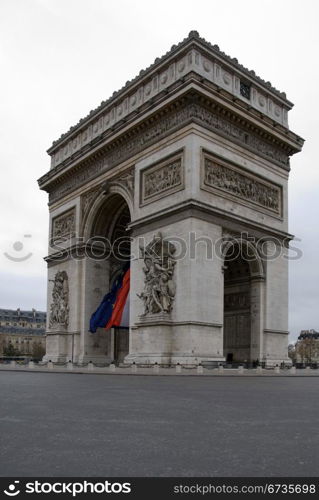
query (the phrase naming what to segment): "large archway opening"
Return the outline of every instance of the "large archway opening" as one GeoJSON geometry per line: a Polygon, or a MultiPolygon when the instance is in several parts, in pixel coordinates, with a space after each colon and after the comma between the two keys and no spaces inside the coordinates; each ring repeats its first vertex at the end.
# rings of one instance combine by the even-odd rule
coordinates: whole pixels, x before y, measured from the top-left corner
{"type": "Polygon", "coordinates": [[[232,364],[246,364],[251,365],[262,361],[263,353],[263,342],[265,275],[263,262],[255,245],[249,240],[235,239],[227,242],[224,255],[224,321],[223,354],[227,363],[232,364]]]}
{"type": "Polygon", "coordinates": [[[236,363],[247,363],[251,362],[251,339],[252,335],[251,306],[251,273],[249,263],[243,254],[242,248],[238,245],[231,245],[226,254],[224,265],[224,354],[226,362],[231,364],[236,363]]]}
{"type": "MultiPolygon", "coordinates": [[[[103,199],[98,200],[98,204],[94,211],[94,216],[91,220],[88,234],[93,258],[87,263],[86,290],[87,316],[86,320],[88,328],[89,319],[101,302],[107,293],[114,289],[113,285],[117,282],[130,260],[130,236],[128,228],[131,218],[129,206],[123,197],[117,193],[110,193],[103,199]]],[[[129,315],[127,306],[121,326],[106,329],[102,327],[97,328],[96,332],[89,334],[88,350],[94,359],[118,364],[122,363],[129,352],[129,315]]]]}

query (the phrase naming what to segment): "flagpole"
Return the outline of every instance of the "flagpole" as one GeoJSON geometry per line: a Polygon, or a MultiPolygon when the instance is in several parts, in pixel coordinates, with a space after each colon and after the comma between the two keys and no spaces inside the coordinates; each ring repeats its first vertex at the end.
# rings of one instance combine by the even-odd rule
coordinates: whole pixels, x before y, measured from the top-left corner
{"type": "Polygon", "coordinates": [[[112,363],[115,363],[115,330],[112,326],[111,331],[111,351],[113,359],[112,358],[112,363]]]}

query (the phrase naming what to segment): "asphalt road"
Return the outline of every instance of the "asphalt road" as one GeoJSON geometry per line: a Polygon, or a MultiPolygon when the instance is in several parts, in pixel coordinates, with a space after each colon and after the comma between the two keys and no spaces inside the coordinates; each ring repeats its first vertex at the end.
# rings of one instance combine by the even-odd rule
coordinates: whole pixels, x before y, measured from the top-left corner
{"type": "Polygon", "coordinates": [[[319,378],[259,377],[185,377],[94,375],[0,372],[1,409],[0,414],[0,476],[42,477],[47,476],[107,477],[124,476],[278,476],[319,476],[319,378]]]}

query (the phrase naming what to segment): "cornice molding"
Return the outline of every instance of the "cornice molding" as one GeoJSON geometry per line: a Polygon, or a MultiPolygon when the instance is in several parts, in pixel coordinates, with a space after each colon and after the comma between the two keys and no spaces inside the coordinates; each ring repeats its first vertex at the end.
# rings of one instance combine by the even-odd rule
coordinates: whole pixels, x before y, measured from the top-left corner
{"type": "Polygon", "coordinates": [[[150,215],[135,220],[130,223],[128,228],[132,230],[132,236],[138,236],[146,232],[158,230],[160,227],[177,222],[186,218],[193,217],[214,223],[221,226],[229,232],[236,227],[236,233],[251,231],[251,233],[258,237],[262,237],[266,236],[270,239],[275,238],[285,243],[287,243],[295,237],[289,233],[275,229],[271,226],[252,221],[252,220],[227,211],[193,199],[189,199],[174,206],[162,210],[150,215]]]}

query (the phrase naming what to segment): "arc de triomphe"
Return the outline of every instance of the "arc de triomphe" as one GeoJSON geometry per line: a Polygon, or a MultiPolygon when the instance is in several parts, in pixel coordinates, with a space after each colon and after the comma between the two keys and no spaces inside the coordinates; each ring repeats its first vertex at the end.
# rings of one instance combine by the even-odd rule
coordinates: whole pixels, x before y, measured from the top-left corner
{"type": "Polygon", "coordinates": [[[289,130],[287,115],[292,106],[285,95],[200,37],[197,32],[190,32],[189,36],[99,106],[55,142],[48,151],[51,157],[51,169],[39,179],[40,188],[49,193],[50,237],[48,263],[48,313],[46,358],[52,361],[150,363],[250,362],[258,360],[270,366],[287,360],[288,312],[288,242],[292,238],[288,231],[288,193],[289,157],[301,150],[304,140],[289,130]],[[95,334],[89,333],[89,320],[127,259],[131,261],[130,331],[99,328],[95,334]]]}

